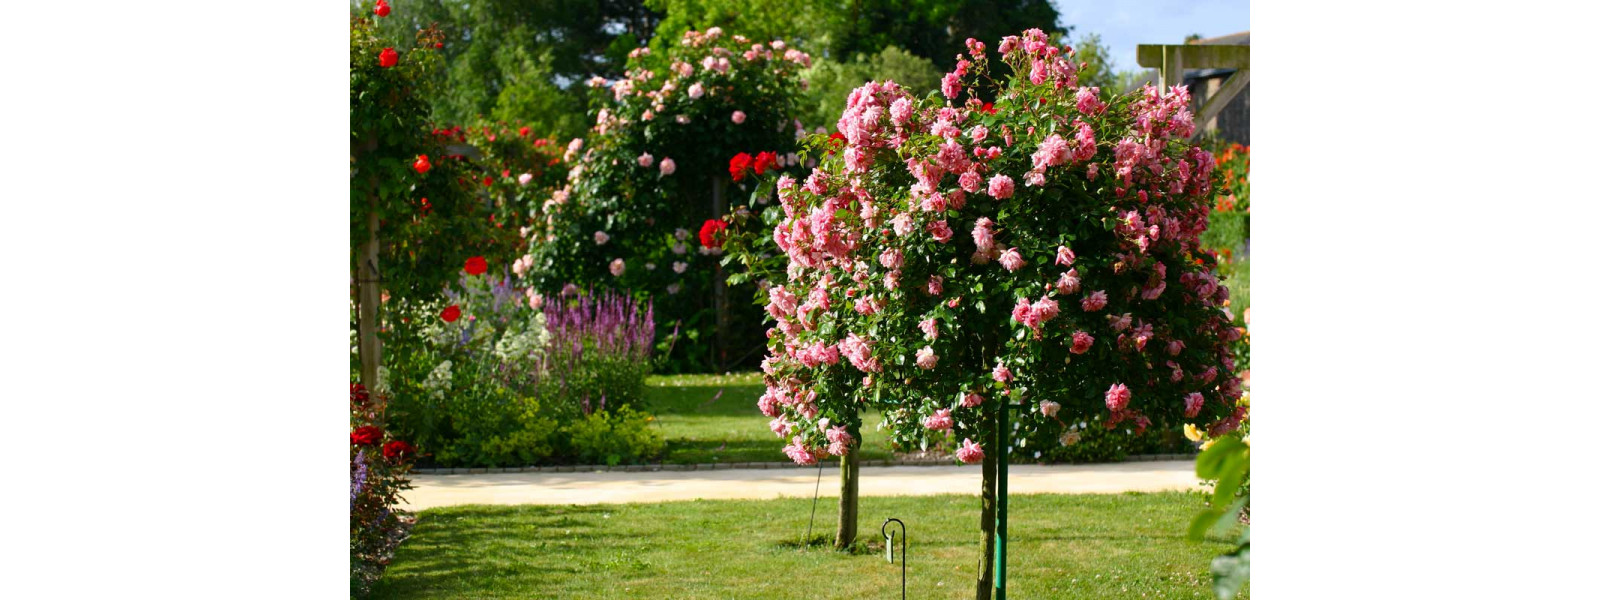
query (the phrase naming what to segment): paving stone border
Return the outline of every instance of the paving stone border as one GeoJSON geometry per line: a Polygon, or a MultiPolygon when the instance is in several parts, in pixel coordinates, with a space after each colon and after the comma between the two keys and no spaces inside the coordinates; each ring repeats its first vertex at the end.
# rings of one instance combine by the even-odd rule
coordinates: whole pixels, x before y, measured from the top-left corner
{"type": "MultiPolygon", "coordinates": [[[[410,473],[421,475],[448,475],[498,473],[642,472],[727,470],[740,469],[794,469],[807,468],[789,461],[755,462],[675,464],[617,465],[558,465],[490,468],[415,468],[410,473]]],[[[859,463],[864,467],[903,466],[964,466],[950,458],[898,458],[890,459],[864,460],[859,463]]],[[[1193,459],[1197,454],[1147,454],[1129,456],[1122,462],[1139,462],[1193,459]]],[[[830,465],[825,462],[824,469],[837,468],[837,463],[830,465]]],[[[980,465],[970,465],[976,469],[980,465]]]]}

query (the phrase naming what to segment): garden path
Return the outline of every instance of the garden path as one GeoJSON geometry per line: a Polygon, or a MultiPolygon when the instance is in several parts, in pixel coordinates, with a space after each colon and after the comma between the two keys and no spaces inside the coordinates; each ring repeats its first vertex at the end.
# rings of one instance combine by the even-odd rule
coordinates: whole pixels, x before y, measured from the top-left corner
{"type": "MultiPolygon", "coordinates": [[[[416,475],[412,478],[415,488],[403,494],[412,510],[466,504],[604,504],[712,499],[769,499],[811,496],[817,485],[816,469],[737,469],[704,471],[521,473],[442,475],[416,475]]],[[[1197,489],[1193,460],[1172,460],[1083,465],[1011,465],[1008,489],[1013,493],[1109,493],[1197,489]]],[[[977,465],[863,467],[859,493],[864,496],[907,496],[979,492],[982,474],[977,465]]],[[[838,496],[837,465],[823,467],[821,496],[838,496]]]]}

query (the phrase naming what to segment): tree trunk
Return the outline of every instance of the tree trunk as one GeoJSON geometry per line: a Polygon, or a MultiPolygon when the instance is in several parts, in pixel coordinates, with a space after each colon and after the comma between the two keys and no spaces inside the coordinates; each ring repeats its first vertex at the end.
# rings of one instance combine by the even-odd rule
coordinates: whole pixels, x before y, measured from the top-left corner
{"type": "MultiPolygon", "coordinates": [[[[726,370],[728,366],[730,335],[730,318],[726,290],[726,275],[721,264],[719,254],[714,259],[714,272],[713,276],[714,292],[714,307],[716,319],[715,353],[718,370],[726,370]]],[[[719,176],[713,178],[713,218],[721,219],[725,212],[727,203],[724,197],[725,181],[719,176]]]]}
{"type": "MultiPolygon", "coordinates": [[[[998,493],[997,487],[998,477],[998,451],[991,450],[985,453],[982,463],[983,474],[982,479],[981,542],[982,547],[976,593],[977,600],[990,600],[994,587],[994,569],[996,513],[998,493]]],[[[986,445],[995,449],[998,431],[986,445]]]]}
{"type": "Polygon", "coordinates": [[[368,214],[368,239],[363,245],[359,254],[356,272],[358,286],[358,349],[361,365],[360,382],[376,394],[379,368],[381,364],[381,345],[378,335],[378,317],[382,294],[378,261],[378,238],[379,220],[376,210],[375,196],[368,214]]]}
{"type": "Polygon", "coordinates": [[[859,448],[855,448],[842,457],[840,466],[841,480],[838,527],[835,545],[836,549],[845,550],[855,541],[857,533],[859,498],[859,448]]]}

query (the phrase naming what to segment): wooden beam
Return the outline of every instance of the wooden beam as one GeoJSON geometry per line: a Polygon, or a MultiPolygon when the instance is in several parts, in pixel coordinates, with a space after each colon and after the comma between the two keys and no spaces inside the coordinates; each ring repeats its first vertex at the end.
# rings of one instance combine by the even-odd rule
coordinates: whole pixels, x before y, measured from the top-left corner
{"type": "MultiPolygon", "coordinates": [[[[1201,107],[1195,118],[1196,125],[1203,125],[1219,114],[1223,108],[1237,96],[1249,83],[1250,74],[1249,70],[1238,70],[1233,73],[1220,87],[1201,107]]],[[[1199,137],[1202,127],[1197,127],[1194,137],[1199,137]]]]}
{"type": "Polygon", "coordinates": [[[1164,45],[1142,44],[1137,46],[1136,55],[1138,64],[1143,67],[1160,69],[1169,62],[1169,55],[1186,68],[1193,69],[1208,69],[1212,68],[1245,70],[1249,69],[1249,46],[1219,45],[1164,45]]]}

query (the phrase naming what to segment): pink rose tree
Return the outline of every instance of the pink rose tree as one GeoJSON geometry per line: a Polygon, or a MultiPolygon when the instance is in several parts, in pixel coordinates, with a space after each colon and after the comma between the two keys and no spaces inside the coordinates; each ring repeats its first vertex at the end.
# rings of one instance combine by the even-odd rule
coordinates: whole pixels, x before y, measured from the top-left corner
{"type": "Polygon", "coordinates": [[[533,224],[534,248],[524,284],[550,294],[573,282],[583,287],[624,289],[651,297],[662,321],[691,338],[715,343],[673,344],[670,358],[680,368],[720,368],[761,346],[759,309],[748,298],[725,298],[720,270],[721,245],[703,245],[695,236],[709,220],[723,218],[733,206],[728,158],[741,152],[765,151],[791,155],[796,147],[800,71],[810,65],[810,57],[779,42],[754,41],[713,28],[705,32],[690,31],[664,48],[638,48],[631,53],[623,79],[589,81],[596,93],[592,134],[567,145],[568,184],[545,200],[547,220],[533,224]],[[594,231],[607,231],[609,243],[594,244],[594,231]]]}
{"type": "Polygon", "coordinates": [[[870,82],[852,92],[837,125],[844,140],[812,139],[821,163],[796,185],[778,184],[781,207],[773,216],[772,241],[787,260],[784,281],[774,281],[768,297],[767,411],[800,457],[831,454],[828,430],[841,425],[858,440],[862,409],[879,408],[897,446],[957,445],[956,460],[984,463],[985,531],[990,531],[998,455],[998,408],[1004,402],[1026,447],[1065,438],[1066,424],[1092,420],[1139,430],[1199,419],[1215,434],[1238,427],[1235,401],[1242,392],[1227,345],[1238,336],[1221,307],[1229,294],[1214,272],[1215,260],[1197,245],[1213,203],[1213,156],[1185,141],[1194,131],[1187,89],[1146,87],[1127,95],[1102,95],[1079,86],[1073,52],[1036,29],[1002,40],[1000,59],[1013,75],[990,78],[991,58],[975,40],[943,83],[944,94],[917,99],[893,82],[870,82]],[[995,97],[991,113],[974,92],[995,97]]]}

